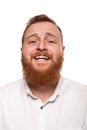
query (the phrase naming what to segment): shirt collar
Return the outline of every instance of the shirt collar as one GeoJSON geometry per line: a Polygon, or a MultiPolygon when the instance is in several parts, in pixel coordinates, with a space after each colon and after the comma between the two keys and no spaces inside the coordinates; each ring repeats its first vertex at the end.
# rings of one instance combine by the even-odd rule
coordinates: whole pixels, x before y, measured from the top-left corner
{"type": "Polygon", "coordinates": [[[61,89],[62,83],[62,77],[60,77],[59,81],[55,89],[53,94],[49,99],[49,101],[53,102],[54,101],[55,101],[57,97],[59,97],[61,89]]]}
{"type": "MultiPolygon", "coordinates": [[[[62,84],[62,77],[60,77],[59,81],[52,96],[47,100],[47,102],[50,101],[51,102],[55,101],[58,96],[59,96],[62,84]]],[[[32,97],[32,99],[39,99],[37,97],[33,95],[31,91],[29,86],[28,85],[26,81],[25,89],[26,95],[32,97]]]]}
{"type": "MultiPolygon", "coordinates": [[[[33,99],[38,99],[37,97],[33,95],[31,90],[28,84],[27,84],[27,81],[25,86],[25,92],[26,92],[26,95],[32,97],[33,99]]],[[[26,80],[25,80],[26,81],[26,80]]]]}

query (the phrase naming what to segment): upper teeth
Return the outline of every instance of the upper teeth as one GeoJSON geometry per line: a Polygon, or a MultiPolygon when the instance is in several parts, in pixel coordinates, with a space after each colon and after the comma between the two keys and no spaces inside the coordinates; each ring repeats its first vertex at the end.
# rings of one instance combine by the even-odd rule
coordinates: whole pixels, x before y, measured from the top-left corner
{"type": "Polygon", "coordinates": [[[35,59],[46,59],[47,61],[48,57],[44,56],[36,56],[35,59]]]}

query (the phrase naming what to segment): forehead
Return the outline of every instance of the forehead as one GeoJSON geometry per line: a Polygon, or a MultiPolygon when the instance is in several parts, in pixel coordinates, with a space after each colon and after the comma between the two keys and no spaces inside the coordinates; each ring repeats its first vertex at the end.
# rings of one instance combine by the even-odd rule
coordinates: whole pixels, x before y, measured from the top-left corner
{"type": "Polygon", "coordinates": [[[60,36],[60,32],[55,24],[48,22],[37,22],[39,23],[35,23],[28,27],[28,28],[25,33],[25,37],[30,36],[28,35],[33,35],[34,33],[38,35],[41,35],[45,34],[50,33],[56,36],[57,37],[58,37],[60,36]]]}

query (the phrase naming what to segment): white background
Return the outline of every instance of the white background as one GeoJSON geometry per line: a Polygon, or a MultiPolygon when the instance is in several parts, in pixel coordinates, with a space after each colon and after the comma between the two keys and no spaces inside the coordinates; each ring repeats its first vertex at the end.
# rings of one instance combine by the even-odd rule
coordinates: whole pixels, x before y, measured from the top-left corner
{"type": "Polygon", "coordinates": [[[21,50],[20,52],[21,44],[21,39],[23,31],[28,20],[35,15],[40,14],[46,14],[50,17],[56,21],[56,22],[61,28],[63,32],[64,37],[65,53],[65,58],[63,67],[62,71],[62,75],[65,77],[80,83],[85,84],[87,85],[87,5],[86,0],[0,0],[0,86],[2,86],[9,83],[19,79],[22,78],[22,69],[20,59],[21,61],[21,50]]]}

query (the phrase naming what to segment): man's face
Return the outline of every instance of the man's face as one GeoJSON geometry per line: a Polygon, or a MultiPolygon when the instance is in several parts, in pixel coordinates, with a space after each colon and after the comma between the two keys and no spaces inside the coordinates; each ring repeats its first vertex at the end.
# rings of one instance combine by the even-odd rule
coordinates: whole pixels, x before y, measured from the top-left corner
{"type": "Polygon", "coordinates": [[[53,24],[49,22],[41,22],[33,24],[32,24],[26,31],[24,38],[24,42],[22,48],[22,61],[23,59],[26,63],[31,65],[34,69],[34,70],[38,71],[42,73],[46,72],[51,66],[54,66],[54,64],[57,64],[59,58],[61,57],[63,60],[63,52],[64,50],[61,42],[61,38],[60,33],[57,27],[53,24]]]}

